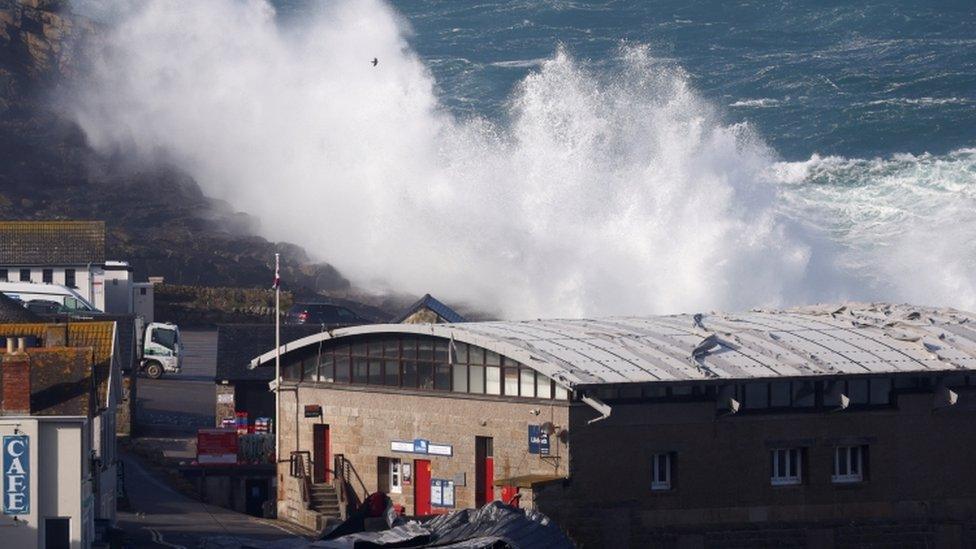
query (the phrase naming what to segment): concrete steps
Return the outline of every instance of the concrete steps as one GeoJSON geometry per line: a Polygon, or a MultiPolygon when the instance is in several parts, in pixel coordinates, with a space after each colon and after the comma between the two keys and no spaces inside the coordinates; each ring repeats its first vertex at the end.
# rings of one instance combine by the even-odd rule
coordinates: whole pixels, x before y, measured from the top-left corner
{"type": "Polygon", "coordinates": [[[339,519],[341,515],[338,495],[335,489],[331,484],[320,483],[311,485],[310,498],[309,507],[320,515],[322,522],[330,518],[339,519]]]}

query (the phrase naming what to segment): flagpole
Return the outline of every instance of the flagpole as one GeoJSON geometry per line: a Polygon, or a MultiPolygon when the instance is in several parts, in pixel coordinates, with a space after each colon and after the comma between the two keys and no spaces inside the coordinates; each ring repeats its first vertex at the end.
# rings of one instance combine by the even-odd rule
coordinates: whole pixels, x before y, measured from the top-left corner
{"type": "Polygon", "coordinates": [[[275,448],[276,463],[280,461],[280,387],[281,382],[280,363],[280,301],[279,254],[275,253],[275,347],[276,351],[275,362],[275,448]]]}

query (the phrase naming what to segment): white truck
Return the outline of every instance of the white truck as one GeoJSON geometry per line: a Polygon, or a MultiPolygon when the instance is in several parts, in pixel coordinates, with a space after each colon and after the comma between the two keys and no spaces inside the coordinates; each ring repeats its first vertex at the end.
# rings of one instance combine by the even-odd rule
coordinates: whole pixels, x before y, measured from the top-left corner
{"type": "Polygon", "coordinates": [[[179,373],[182,368],[182,348],[178,326],[174,324],[155,322],[147,323],[143,331],[141,316],[137,321],[137,328],[140,334],[140,369],[150,378],[157,379],[165,373],[179,373]]]}
{"type": "MultiPolygon", "coordinates": [[[[12,282],[0,281],[0,292],[22,303],[25,308],[42,315],[64,315],[89,318],[104,314],[73,289],[61,285],[29,282],[12,282]]],[[[182,358],[179,329],[176,325],[168,323],[151,322],[146,325],[141,317],[136,317],[136,328],[140,370],[152,379],[157,379],[165,373],[180,373],[182,365],[182,358]]]]}

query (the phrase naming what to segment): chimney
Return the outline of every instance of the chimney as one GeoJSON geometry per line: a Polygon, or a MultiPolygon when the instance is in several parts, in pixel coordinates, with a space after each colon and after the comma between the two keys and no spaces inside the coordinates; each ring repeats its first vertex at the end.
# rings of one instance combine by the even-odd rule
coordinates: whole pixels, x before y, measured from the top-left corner
{"type": "Polygon", "coordinates": [[[30,414],[31,381],[29,359],[26,353],[4,355],[0,364],[0,386],[2,386],[2,406],[2,412],[6,415],[26,415],[30,414]]]}
{"type": "Polygon", "coordinates": [[[6,340],[6,353],[9,354],[13,354],[15,349],[14,344],[15,346],[15,342],[13,337],[7,337],[6,340]]]}

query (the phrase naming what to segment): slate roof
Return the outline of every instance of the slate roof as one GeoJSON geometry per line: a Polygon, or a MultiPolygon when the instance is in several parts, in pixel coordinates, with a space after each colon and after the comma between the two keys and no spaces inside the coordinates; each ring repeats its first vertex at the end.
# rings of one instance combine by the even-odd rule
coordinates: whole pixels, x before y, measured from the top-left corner
{"type": "Polygon", "coordinates": [[[96,392],[92,380],[93,367],[91,348],[31,348],[27,350],[30,361],[31,388],[30,405],[31,415],[78,416],[89,416],[97,407],[95,400],[96,392]]]}
{"type": "MultiPolygon", "coordinates": [[[[218,382],[225,380],[232,381],[271,381],[274,376],[274,369],[253,370],[247,368],[249,362],[255,355],[274,347],[275,341],[274,324],[218,324],[216,371],[215,378],[218,382]]],[[[321,325],[283,325],[281,327],[281,342],[288,342],[321,332],[321,325]]]]}
{"type": "Polygon", "coordinates": [[[105,225],[103,221],[0,221],[0,265],[13,266],[48,266],[100,264],[105,263],[105,225]]]}
{"type": "MultiPolygon", "coordinates": [[[[109,383],[113,360],[118,360],[115,356],[115,322],[107,321],[98,321],[94,322],[71,322],[67,324],[66,347],[89,348],[92,355],[93,372],[98,408],[105,407],[110,387],[109,383]]],[[[8,336],[32,336],[42,340],[47,334],[49,328],[63,328],[65,324],[25,323],[0,324],[0,338],[8,336]]]]}
{"type": "MultiPolygon", "coordinates": [[[[908,372],[976,370],[976,315],[956,310],[875,303],[853,303],[778,310],[756,310],[744,313],[681,314],[668,316],[480,322],[449,324],[391,324],[350,327],[284,344],[283,353],[314,345],[326,339],[373,333],[427,334],[485,347],[527,365],[569,387],[607,384],[815,377],[830,375],[857,375],[908,372]]],[[[273,349],[252,360],[252,366],[268,364],[275,354],[273,349]]]]}
{"type": "Polygon", "coordinates": [[[447,323],[454,323],[465,322],[464,317],[446,305],[429,294],[426,294],[412,305],[403,313],[390,322],[395,323],[402,323],[417,312],[425,308],[431,310],[447,323]]]}
{"type": "Polygon", "coordinates": [[[0,292],[0,323],[25,322],[37,322],[41,321],[39,316],[25,308],[19,303],[5,294],[0,292]]]}

